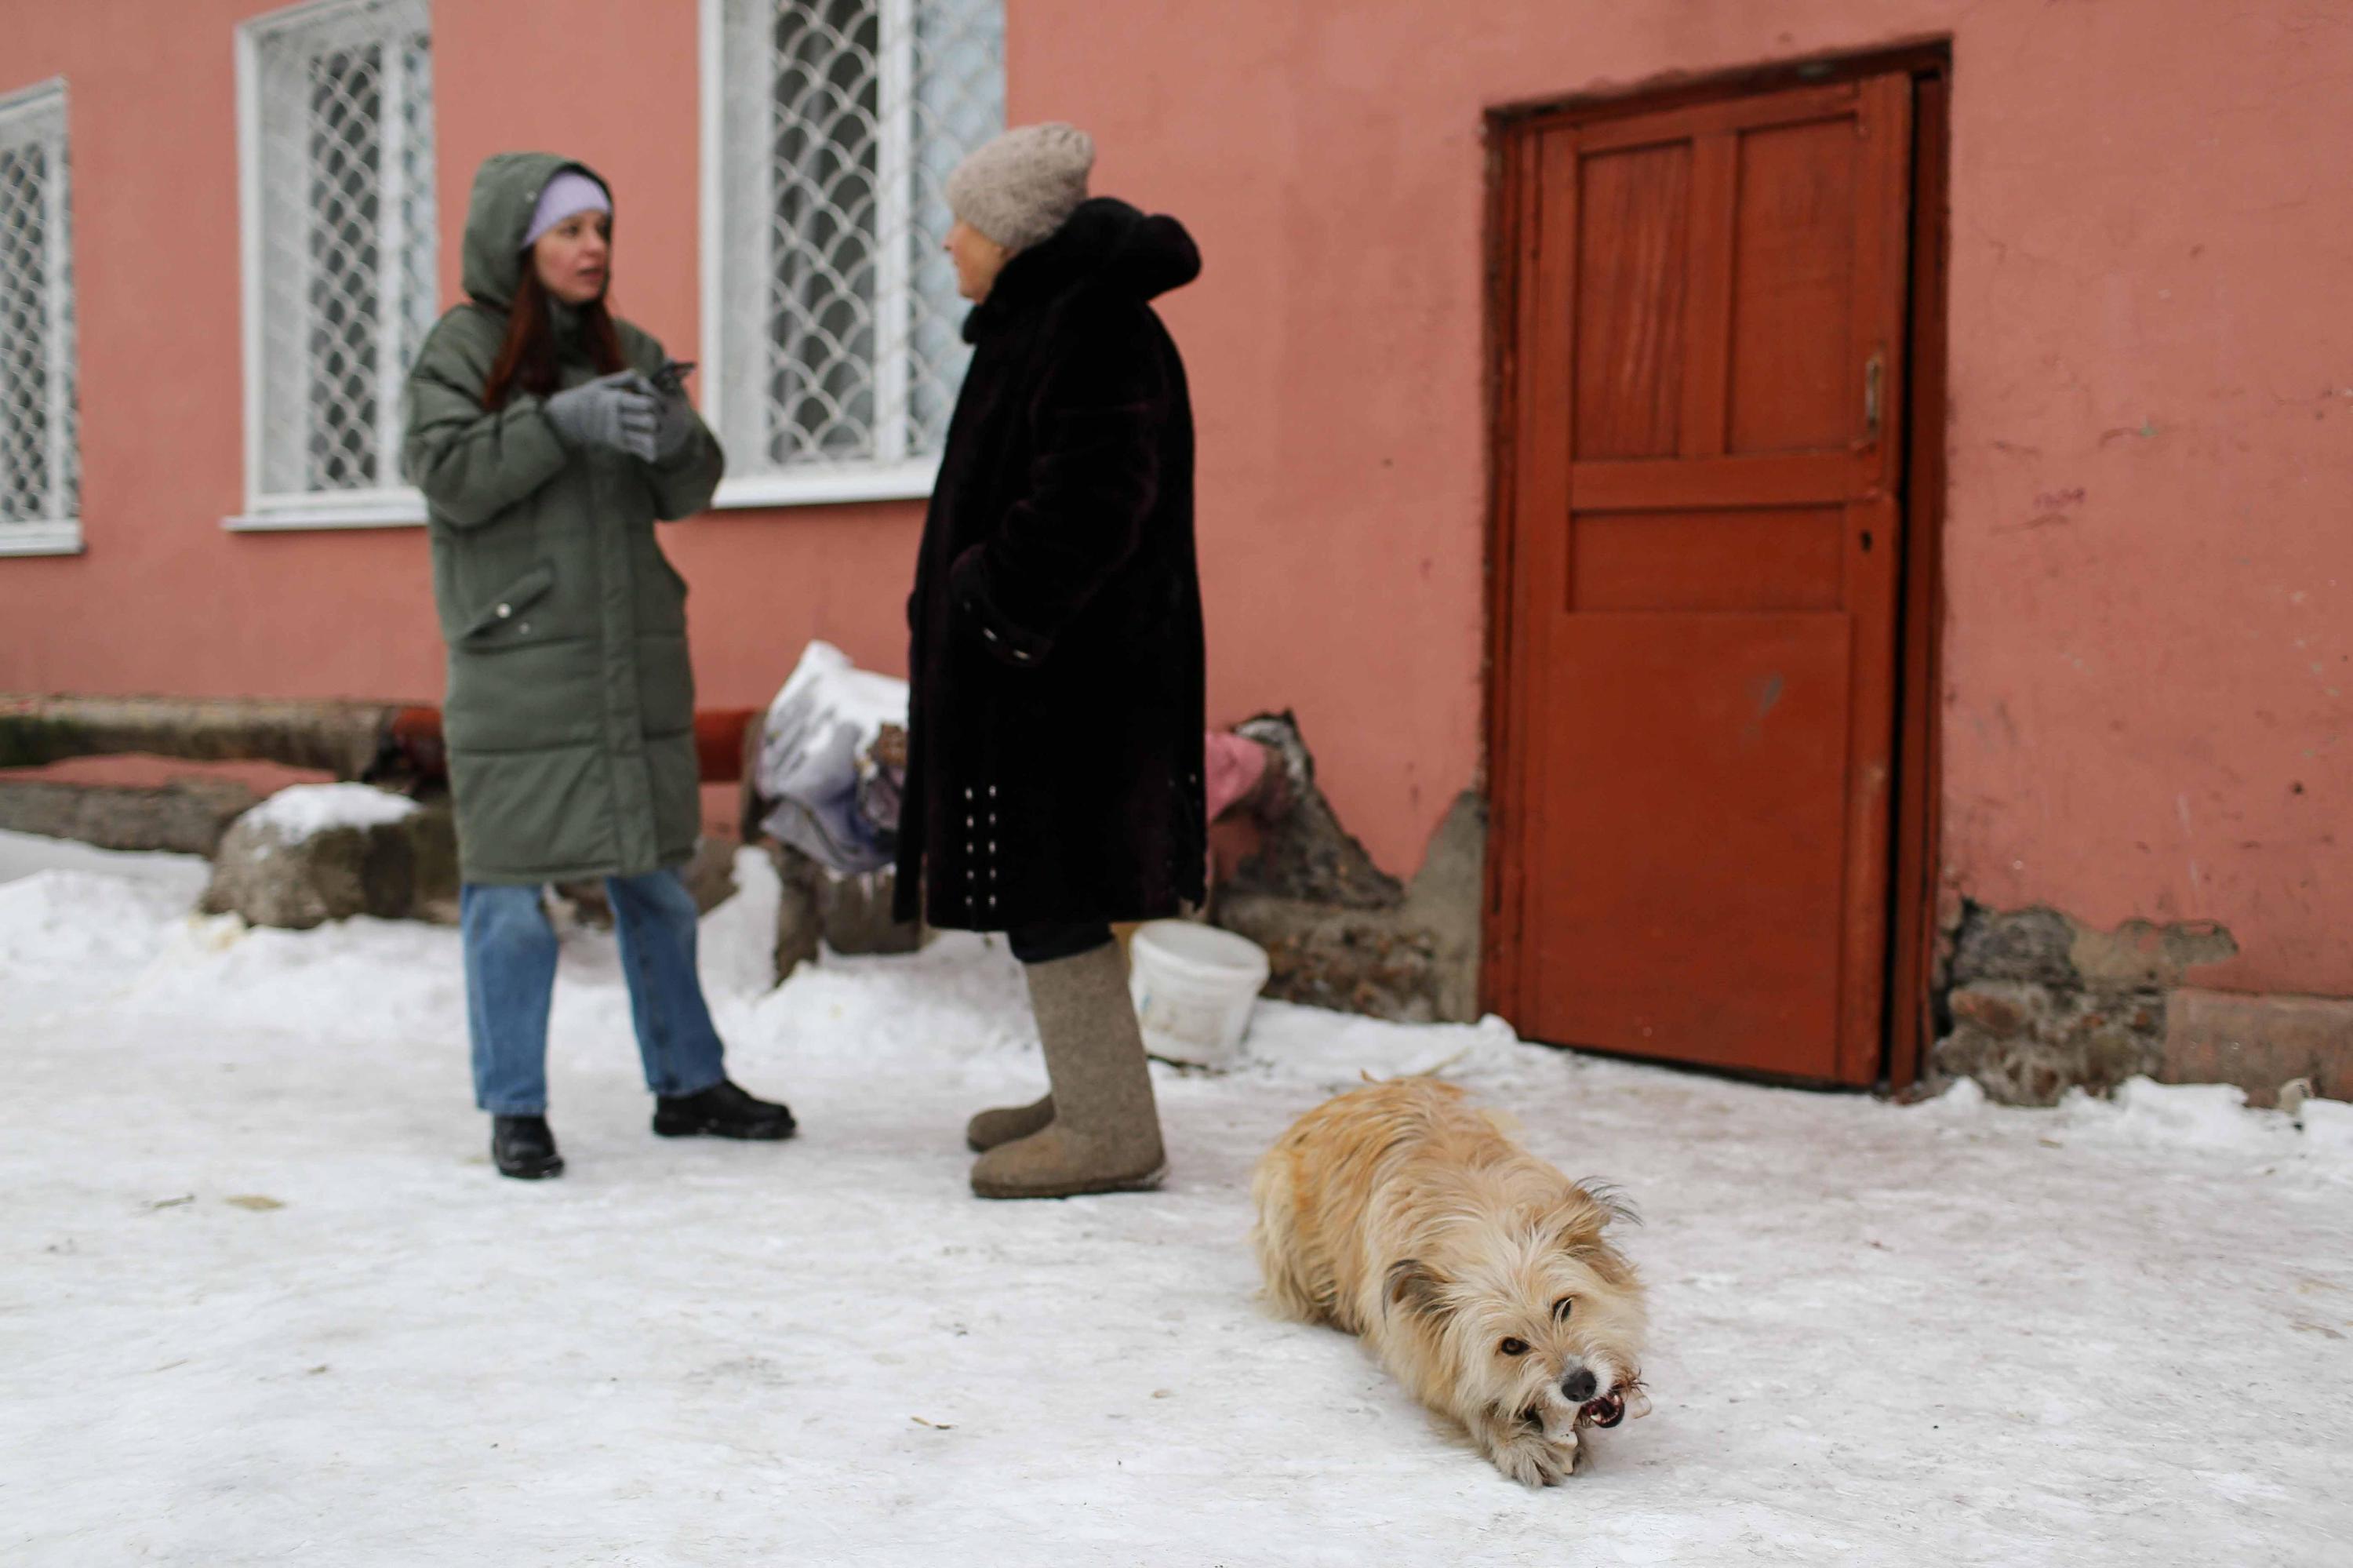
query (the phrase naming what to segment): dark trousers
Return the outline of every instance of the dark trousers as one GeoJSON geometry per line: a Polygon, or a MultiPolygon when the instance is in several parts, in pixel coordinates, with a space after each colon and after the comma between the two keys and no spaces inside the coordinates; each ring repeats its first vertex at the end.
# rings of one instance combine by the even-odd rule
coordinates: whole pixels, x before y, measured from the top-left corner
{"type": "Polygon", "coordinates": [[[1111,943],[1113,938],[1108,924],[1102,922],[1046,923],[1012,929],[1008,935],[1013,954],[1024,965],[1039,964],[1084,954],[1111,943]]]}

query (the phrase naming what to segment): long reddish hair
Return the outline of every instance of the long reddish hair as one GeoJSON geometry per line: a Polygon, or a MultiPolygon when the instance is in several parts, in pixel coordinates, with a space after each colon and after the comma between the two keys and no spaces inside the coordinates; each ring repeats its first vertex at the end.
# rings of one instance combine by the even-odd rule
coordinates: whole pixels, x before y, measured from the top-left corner
{"type": "MultiPolygon", "coordinates": [[[[522,279],[510,307],[508,329],[485,385],[482,402],[487,409],[500,409],[518,389],[544,398],[557,390],[560,375],[547,292],[540,281],[533,257],[527,250],[522,257],[522,279]]],[[[604,296],[577,307],[587,348],[599,374],[611,374],[628,368],[604,296]]]]}

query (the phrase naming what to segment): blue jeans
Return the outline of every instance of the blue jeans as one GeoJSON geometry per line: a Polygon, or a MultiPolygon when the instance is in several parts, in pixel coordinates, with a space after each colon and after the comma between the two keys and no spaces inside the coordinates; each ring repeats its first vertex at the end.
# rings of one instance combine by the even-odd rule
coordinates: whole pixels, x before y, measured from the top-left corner
{"type": "MultiPolygon", "coordinates": [[[[547,1104],[544,1055],[559,946],[534,886],[466,884],[461,890],[461,927],[477,1107],[494,1115],[543,1115],[547,1104]]],[[[605,885],[614,913],[646,1082],[658,1096],[692,1095],[723,1079],[723,1046],[709,1014],[697,968],[698,910],[680,874],[666,869],[640,876],[607,878],[605,885]]]]}

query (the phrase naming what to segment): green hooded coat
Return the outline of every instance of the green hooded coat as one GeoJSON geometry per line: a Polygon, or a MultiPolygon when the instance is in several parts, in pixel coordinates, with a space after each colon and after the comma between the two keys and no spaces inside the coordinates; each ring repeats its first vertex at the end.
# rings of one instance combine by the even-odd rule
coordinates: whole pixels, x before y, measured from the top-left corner
{"type": "MultiPolygon", "coordinates": [[[[473,185],[463,249],[464,302],[447,313],[426,340],[406,385],[404,471],[427,499],[435,595],[448,659],[444,724],[464,880],[516,885],[646,873],[690,859],[702,820],[682,580],[658,546],[653,524],[704,510],[723,475],[723,452],[704,426],[673,459],[653,465],[607,449],[573,450],[557,434],[537,397],[516,391],[498,411],[486,411],[481,397],[522,275],[523,238],[541,191],[558,172],[585,166],[546,154],[503,154],[486,160],[473,185]]],[[[570,313],[556,308],[562,386],[571,388],[597,375],[570,313]]],[[[665,362],[662,345],[632,324],[614,323],[627,364],[650,375],[665,362]]]]}

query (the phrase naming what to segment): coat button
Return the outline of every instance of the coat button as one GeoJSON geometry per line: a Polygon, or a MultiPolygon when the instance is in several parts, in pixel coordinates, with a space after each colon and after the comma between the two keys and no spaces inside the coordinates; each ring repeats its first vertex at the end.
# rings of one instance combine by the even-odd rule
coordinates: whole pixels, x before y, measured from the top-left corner
{"type": "Polygon", "coordinates": [[[509,618],[512,614],[511,604],[501,602],[496,608],[496,615],[501,619],[509,618]]]}

